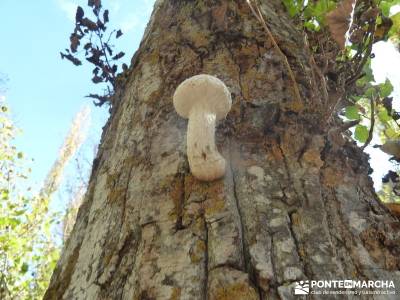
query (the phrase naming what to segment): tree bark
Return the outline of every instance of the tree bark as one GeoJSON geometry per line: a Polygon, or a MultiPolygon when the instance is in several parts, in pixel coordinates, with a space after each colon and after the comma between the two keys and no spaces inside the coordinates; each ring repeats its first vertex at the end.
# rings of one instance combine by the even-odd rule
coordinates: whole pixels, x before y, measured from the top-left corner
{"type": "MultiPolygon", "coordinates": [[[[98,155],[95,161],[87,194],[44,299],[293,299],[293,283],[298,280],[317,279],[393,280],[400,287],[400,223],[378,201],[371,181],[367,156],[352,142],[327,120],[334,103],[327,102],[311,64],[311,56],[302,33],[295,28],[279,1],[264,1],[260,8],[276,41],[288,60],[300,91],[301,98],[296,96],[286,65],[245,1],[193,1],[159,0],[128,72],[119,78],[120,86],[116,91],[111,116],[104,131],[98,155]],[[217,126],[216,142],[229,167],[224,178],[213,182],[200,182],[190,174],[186,154],[186,121],[177,115],[172,104],[173,91],[184,79],[203,73],[218,76],[232,92],[233,105],[228,117],[217,126]]],[[[331,297],[345,300],[345,294],[331,297]]],[[[313,299],[330,297],[310,295],[313,299]]]]}

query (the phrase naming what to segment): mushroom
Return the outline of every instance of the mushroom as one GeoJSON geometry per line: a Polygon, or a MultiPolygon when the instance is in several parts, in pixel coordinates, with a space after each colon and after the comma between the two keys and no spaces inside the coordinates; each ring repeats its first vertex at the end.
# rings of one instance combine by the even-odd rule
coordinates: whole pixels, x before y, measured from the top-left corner
{"type": "Polygon", "coordinates": [[[219,178],[225,175],[226,164],[225,160],[218,151],[215,144],[215,126],[217,121],[225,118],[231,107],[232,102],[230,92],[223,82],[217,78],[209,75],[201,74],[187,79],[180,84],[174,93],[173,100],[174,106],[177,112],[182,118],[189,118],[187,132],[187,153],[190,169],[192,173],[197,179],[205,181],[211,181],[219,178]]]}

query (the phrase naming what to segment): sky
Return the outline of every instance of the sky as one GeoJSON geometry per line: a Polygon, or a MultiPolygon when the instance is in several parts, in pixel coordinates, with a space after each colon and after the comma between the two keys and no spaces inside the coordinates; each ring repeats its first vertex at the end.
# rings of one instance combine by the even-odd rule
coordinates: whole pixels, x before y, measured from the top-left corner
{"type": "MultiPolygon", "coordinates": [[[[102,89],[91,82],[91,66],[87,63],[79,67],[73,66],[70,62],[60,59],[60,52],[69,46],[69,36],[73,29],[76,7],[80,4],[88,14],[87,0],[44,0],[28,1],[0,0],[0,35],[3,42],[0,51],[0,73],[8,77],[6,98],[11,110],[14,124],[24,132],[17,138],[17,147],[33,160],[31,177],[34,183],[42,182],[55,159],[76,113],[86,104],[91,104],[91,100],[83,96],[92,93],[100,93],[102,89]]],[[[154,0],[103,0],[103,6],[110,10],[110,28],[121,29],[125,33],[118,41],[116,49],[124,51],[126,54],[122,61],[128,64],[138,46],[153,7],[154,0]]],[[[374,47],[375,57],[372,61],[376,82],[383,82],[388,75],[395,88],[394,93],[398,101],[400,97],[400,55],[392,45],[380,43],[374,47]]],[[[108,107],[99,108],[91,105],[91,123],[88,134],[89,138],[83,149],[89,165],[93,157],[93,146],[98,142],[102,128],[108,117],[108,107]]],[[[374,180],[379,184],[385,170],[387,157],[379,150],[371,148],[367,150],[372,154],[371,165],[375,169],[374,180]]],[[[75,167],[71,164],[68,168],[69,176],[73,173],[75,167]]]]}
{"type": "MultiPolygon", "coordinates": [[[[373,70],[375,82],[378,83],[384,83],[387,77],[391,82],[393,86],[393,93],[390,95],[394,98],[393,103],[393,108],[398,111],[400,111],[400,55],[399,51],[392,43],[386,42],[378,42],[373,47],[372,53],[375,53],[375,58],[371,60],[371,66],[373,70]]],[[[374,171],[372,175],[374,182],[375,189],[379,190],[382,184],[381,179],[387,172],[389,169],[394,170],[394,163],[387,161],[390,157],[377,148],[373,148],[373,145],[381,143],[375,136],[370,145],[366,148],[366,152],[371,155],[370,164],[374,171]]]]}
{"type": "MultiPolygon", "coordinates": [[[[32,185],[41,183],[55,160],[74,117],[87,103],[91,106],[91,120],[85,154],[90,162],[93,155],[92,147],[98,143],[102,128],[108,118],[108,108],[105,104],[102,108],[92,106],[90,99],[83,97],[90,93],[101,93],[102,89],[90,81],[92,68],[87,62],[78,67],[65,60],[61,60],[59,52],[69,47],[69,37],[74,28],[76,5],[82,6],[88,16],[90,11],[87,5],[87,0],[44,0],[28,1],[0,0],[0,35],[3,42],[0,51],[0,74],[8,79],[6,83],[6,97],[15,126],[23,131],[16,141],[16,145],[19,150],[24,152],[27,157],[34,159],[32,163],[32,185]]],[[[154,0],[102,0],[103,6],[110,10],[109,29],[121,29],[124,33],[118,40],[116,50],[124,51],[126,55],[121,61],[128,64],[138,46],[152,10],[154,0]]]]}

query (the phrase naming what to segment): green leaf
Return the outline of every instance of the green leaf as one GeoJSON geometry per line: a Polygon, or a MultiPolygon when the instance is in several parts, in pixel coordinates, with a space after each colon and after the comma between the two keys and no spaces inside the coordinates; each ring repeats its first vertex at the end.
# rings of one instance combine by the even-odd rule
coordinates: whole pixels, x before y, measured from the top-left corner
{"type": "Polygon", "coordinates": [[[28,271],[29,267],[29,266],[28,264],[24,262],[21,266],[20,271],[20,272],[24,274],[28,271]]]}
{"type": "Polygon", "coordinates": [[[371,59],[368,59],[366,64],[365,64],[363,68],[363,74],[365,75],[358,80],[357,81],[357,86],[361,86],[370,85],[370,82],[374,81],[374,78],[371,66],[371,59]]]}
{"type": "Polygon", "coordinates": [[[356,140],[362,143],[366,142],[367,138],[368,140],[369,131],[367,127],[363,125],[357,125],[355,129],[354,135],[356,140]]]}
{"type": "Polygon", "coordinates": [[[356,120],[360,119],[360,115],[357,106],[347,106],[345,109],[345,116],[350,120],[356,120]]]}
{"type": "Polygon", "coordinates": [[[315,23],[312,21],[308,21],[304,22],[304,27],[312,31],[318,31],[320,30],[320,26],[319,26],[317,21],[315,21],[315,23]]]}
{"type": "Polygon", "coordinates": [[[22,222],[19,219],[15,218],[6,218],[6,222],[7,221],[9,226],[13,229],[14,228],[22,222]]]}
{"type": "Polygon", "coordinates": [[[325,24],[325,20],[324,19],[327,13],[332,10],[336,7],[336,5],[335,1],[329,0],[321,0],[319,1],[314,1],[312,4],[310,0],[309,2],[310,2],[307,6],[304,11],[304,17],[307,18],[311,19],[315,19],[319,22],[318,23],[323,25],[325,24]]]}
{"type": "Polygon", "coordinates": [[[1,192],[0,196],[2,200],[6,200],[9,199],[9,190],[7,189],[3,189],[1,192]]]}
{"type": "Polygon", "coordinates": [[[384,16],[388,17],[389,15],[391,4],[390,5],[389,1],[381,1],[380,5],[378,6],[380,7],[382,12],[384,16]]]}
{"type": "Polygon", "coordinates": [[[388,34],[392,39],[397,37],[398,39],[400,35],[400,12],[391,17],[391,19],[393,23],[391,28],[388,34]]]}
{"type": "Polygon", "coordinates": [[[389,139],[393,139],[398,137],[398,135],[395,130],[391,127],[390,127],[385,130],[385,134],[389,139]]]}
{"type": "Polygon", "coordinates": [[[380,121],[384,123],[388,122],[392,119],[389,115],[386,109],[384,108],[382,108],[378,113],[378,117],[380,121]]]}
{"type": "Polygon", "coordinates": [[[297,3],[297,1],[289,0],[283,0],[283,3],[286,8],[286,9],[291,17],[295,16],[299,11],[297,3]]]}
{"type": "Polygon", "coordinates": [[[387,97],[393,92],[393,87],[391,83],[387,78],[385,82],[385,83],[379,85],[380,92],[379,93],[382,98],[387,97]]]}
{"type": "Polygon", "coordinates": [[[374,96],[376,92],[376,88],[374,87],[370,87],[365,91],[364,95],[368,98],[369,98],[374,96]]]}
{"type": "Polygon", "coordinates": [[[400,4],[400,1],[398,0],[381,0],[379,4],[379,8],[380,8],[384,16],[388,17],[389,16],[391,7],[395,6],[400,4]]]}
{"type": "Polygon", "coordinates": [[[22,209],[23,210],[16,210],[14,214],[16,215],[14,216],[20,216],[24,214],[26,214],[26,210],[22,209]]]}
{"type": "Polygon", "coordinates": [[[371,66],[371,61],[369,58],[367,63],[363,68],[363,72],[365,73],[365,77],[368,82],[370,82],[374,80],[374,77],[373,72],[371,66]]]}

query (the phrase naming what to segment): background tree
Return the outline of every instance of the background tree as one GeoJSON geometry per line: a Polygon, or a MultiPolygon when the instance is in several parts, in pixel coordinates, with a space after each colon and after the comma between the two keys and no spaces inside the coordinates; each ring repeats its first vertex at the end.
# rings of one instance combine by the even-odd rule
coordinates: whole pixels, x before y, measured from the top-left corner
{"type": "Polygon", "coordinates": [[[24,156],[14,145],[14,139],[17,131],[10,119],[6,103],[2,99],[0,118],[0,195],[1,199],[0,206],[0,299],[41,299],[49,283],[51,273],[59,257],[61,242],[54,236],[54,230],[63,219],[62,214],[49,210],[51,198],[58,189],[66,165],[80,145],[83,139],[84,129],[88,114],[88,107],[81,110],[77,115],[65,140],[64,144],[60,149],[59,157],[50,170],[39,192],[34,192],[27,185],[27,180],[30,175],[29,161],[24,156]]]}
{"type": "MultiPolygon", "coordinates": [[[[112,99],[112,109],[93,168],[88,189],[73,230],[66,244],[44,299],[291,299],[294,281],[309,279],[393,280],[399,286],[400,223],[379,201],[373,189],[367,157],[351,138],[347,130],[356,124],[355,137],[366,145],[372,128],[355,119],[346,124],[336,115],[344,108],[355,104],[353,97],[361,97],[368,90],[365,67],[370,59],[372,44],[378,39],[377,30],[384,20],[383,8],[371,0],[357,1],[351,24],[344,13],[333,12],[335,1],[230,1],[168,1],[158,0],[139,49],[134,56],[130,68],[115,79],[119,84],[112,99]],[[226,177],[213,182],[200,182],[189,173],[185,148],[186,122],[176,114],[172,104],[172,96],[178,84],[187,78],[202,73],[214,75],[224,81],[232,93],[233,105],[228,117],[217,127],[217,145],[229,164],[226,177]],[[335,28],[343,19],[352,32],[359,29],[358,40],[353,41],[354,53],[346,47],[346,41],[335,28]],[[330,10],[332,37],[325,24],[325,16],[330,10]]],[[[374,120],[378,102],[371,96],[370,123],[374,120]]],[[[380,1],[381,6],[390,1],[380,1]]]]}

